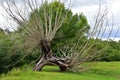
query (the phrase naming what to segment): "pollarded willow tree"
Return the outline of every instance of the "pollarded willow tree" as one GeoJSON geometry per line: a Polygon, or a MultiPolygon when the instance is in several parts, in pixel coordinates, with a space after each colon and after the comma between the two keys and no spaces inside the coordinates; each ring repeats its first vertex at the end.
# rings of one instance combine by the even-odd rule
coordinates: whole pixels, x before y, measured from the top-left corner
{"type": "MultiPolygon", "coordinates": [[[[60,69],[62,71],[70,70],[71,71],[81,71],[86,70],[86,67],[90,67],[90,64],[86,63],[86,61],[97,60],[98,60],[99,56],[99,55],[103,49],[98,50],[94,49],[95,43],[96,45],[96,40],[92,38],[94,37],[98,38],[103,36],[105,31],[107,29],[103,27],[106,20],[107,15],[107,11],[102,12],[98,12],[95,22],[94,26],[90,29],[87,20],[83,14],[77,15],[73,15],[72,11],[70,9],[73,3],[72,1],[56,0],[20,0],[20,5],[17,5],[17,0],[4,0],[3,3],[3,7],[6,12],[9,16],[10,19],[15,22],[19,26],[18,29],[22,31],[18,32],[22,34],[21,35],[24,40],[21,48],[25,48],[27,50],[31,51],[36,48],[40,50],[40,56],[38,56],[38,61],[32,70],[39,71],[46,65],[49,64],[57,65],[60,69]]],[[[111,35],[111,31],[112,27],[110,30],[111,35]]]]}

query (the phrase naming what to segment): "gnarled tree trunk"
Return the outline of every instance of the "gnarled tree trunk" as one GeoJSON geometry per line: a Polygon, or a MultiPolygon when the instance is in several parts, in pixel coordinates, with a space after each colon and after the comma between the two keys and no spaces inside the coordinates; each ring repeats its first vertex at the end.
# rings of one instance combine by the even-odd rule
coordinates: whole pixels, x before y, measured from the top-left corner
{"type": "Polygon", "coordinates": [[[68,66],[69,65],[65,63],[65,59],[62,58],[62,59],[56,56],[54,56],[50,48],[50,42],[46,40],[41,40],[41,47],[43,55],[42,56],[35,66],[34,66],[33,70],[38,71],[42,70],[42,69],[45,65],[52,64],[59,66],[60,70],[62,71],[66,71],[68,66]]]}

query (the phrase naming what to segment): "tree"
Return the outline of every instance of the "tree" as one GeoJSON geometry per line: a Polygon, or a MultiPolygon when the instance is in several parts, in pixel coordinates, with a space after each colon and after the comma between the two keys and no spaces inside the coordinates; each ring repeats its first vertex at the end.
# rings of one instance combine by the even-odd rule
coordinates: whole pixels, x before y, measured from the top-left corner
{"type": "MultiPolygon", "coordinates": [[[[73,15],[70,9],[71,5],[72,4],[68,4],[68,8],[66,7],[65,6],[65,2],[63,1],[57,0],[53,1],[47,0],[41,0],[41,5],[39,5],[37,4],[37,0],[27,0],[23,1],[21,0],[22,4],[22,6],[24,5],[25,10],[21,10],[17,5],[15,0],[7,0],[5,1],[5,5],[3,5],[3,7],[11,19],[19,25],[19,30],[23,30],[20,32],[22,32],[21,36],[22,36],[24,40],[23,39],[24,45],[23,44],[21,48],[23,48],[30,52],[34,49],[40,49],[40,55],[38,58],[37,63],[34,67],[33,70],[38,71],[42,69],[45,65],[50,64],[56,65],[59,66],[60,70],[63,71],[69,70],[72,71],[81,71],[86,70],[86,67],[84,67],[90,65],[85,63],[86,61],[90,61],[96,58],[98,58],[97,57],[101,51],[94,53],[90,53],[92,48],[94,47],[95,41],[96,40],[92,39],[95,35],[97,39],[100,36],[102,36],[101,33],[105,33],[101,30],[103,27],[103,23],[104,23],[106,19],[107,11],[104,11],[102,14],[98,13],[94,26],[90,30],[90,28],[87,21],[85,16],[83,14],[79,15],[73,15]],[[56,47],[52,44],[57,44],[56,52],[52,49],[56,47]],[[59,55],[61,56],[55,55],[54,51],[55,52],[61,54],[59,55]],[[53,46],[53,48],[50,47],[53,46]],[[26,15],[27,13],[27,17],[26,15]]],[[[105,31],[105,30],[106,29],[102,30],[105,31]]]]}

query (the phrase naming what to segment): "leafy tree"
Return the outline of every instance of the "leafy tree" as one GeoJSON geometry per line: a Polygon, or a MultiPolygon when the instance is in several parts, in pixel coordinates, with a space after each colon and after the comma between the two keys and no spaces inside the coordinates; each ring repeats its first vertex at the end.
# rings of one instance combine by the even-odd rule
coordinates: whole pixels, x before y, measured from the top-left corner
{"type": "Polygon", "coordinates": [[[65,3],[61,1],[57,1],[49,2],[49,0],[41,1],[41,6],[39,6],[36,4],[37,0],[27,0],[24,2],[23,0],[23,3],[27,9],[23,10],[19,10],[19,9],[15,1],[14,0],[10,1],[11,0],[6,0],[6,3],[7,7],[3,5],[3,7],[11,18],[12,18],[14,22],[16,22],[19,26],[20,27],[18,32],[21,32],[22,39],[23,44],[21,46],[20,44],[20,49],[22,49],[26,50],[27,53],[31,52],[35,49],[39,49],[40,56],[39,56],[37,61],[38,61],[34,67],[34,70],[37,71],[41,70],[45,65],[49,64],[53,64],[59,66],[60,70],[63,71],[69,70],[74,71],[81,71],[86,70],[86,67],[84,67],[89,65],[83,62],[90,61],[95,58],[98,53],[91,53],[91,48],[93,48],[96,40],[92,39],[95,35],[100,35],[106,15],[106,12],[105,12],[101,15],[102,14],[98,13],[95,24],[93,28],[93,29],[89,30],[90,28],[87,21],[86,17],[82,14],[78,15],[79,14],[73,15],[73,14],[69,8],[72,5],[68,5],[68,8],[65,7],[65,3]],[[28,13],[29,16],[25,17],[29,9],[31,11],[29,15],[28,13]],[[56,55],[55,54],[55,53],[60,54],[60,56],[56,55]],[[11,3],[14,6],[10,6],[11,3]],[[19,12],[22,11],[24,12],[19,12]]]}
{"type": "MultiPolygon", "coordinates": [[[[101,61],[120,61],[120,57],[119,59],[120,55],[120,50],[119,52],[120,47],[119,42],[118,42],[111,40],[108,42],[108,45],[101,56],[99,57],[101,57],[101,61]]],[[[105,43],[107,41],[102,41],[102,43],[105,43]]]]}

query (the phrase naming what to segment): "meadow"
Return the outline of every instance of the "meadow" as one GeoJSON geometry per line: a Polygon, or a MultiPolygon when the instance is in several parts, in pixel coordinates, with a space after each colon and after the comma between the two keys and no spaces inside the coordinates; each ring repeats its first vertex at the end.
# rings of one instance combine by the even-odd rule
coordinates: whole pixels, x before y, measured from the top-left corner
{"type": "Polygon", "coordinates": [[[59,72],[59,71],[58,67],[54,66],[48,66],[44,67],[44,69],[40,72],[35,72],[31,70],[33,69],[26,67],[24,67],[15,69],[15,68],[7,73],[8,74],[1,74],[0,76],[0,80],[120,80],[120,62],[99,62],[95,65],[89,70],[85,72],[73,73],[75,72],[59,72]]]}

